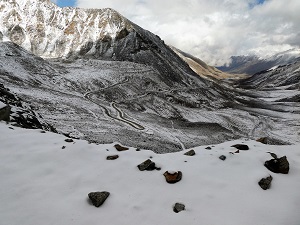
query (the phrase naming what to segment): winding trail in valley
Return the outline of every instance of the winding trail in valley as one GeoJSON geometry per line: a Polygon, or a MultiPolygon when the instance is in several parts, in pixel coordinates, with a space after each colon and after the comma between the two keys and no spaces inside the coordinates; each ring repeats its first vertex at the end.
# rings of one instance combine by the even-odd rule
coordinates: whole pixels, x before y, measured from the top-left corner
{"type": "MultiPolygon", "coordinates": [[[[125,114],[121,109],[116,106],[117,103],[113,102],[111,104],[112,108],[114,108],[115,109],[117,113],[117,117],[113,116],[108,108],[104,106],[98,102],[94,101],[91,97],[91,95],[100,91],[102,91],[108,88],[110,88],[118,85],[123,84],[129,81],[129,80],[128,76],[125,80],[119,83],[114,84],[108,87],[106,87],[96,91],[90,91],[84,94],[84,98],[100,107],[103,111],[105,115],[112,119],[117,120],[121,122],[125,123],[130,126],[140,131],[145,130],[145,127],[144,127],[136,122],[129,119],[130,118],[125,118],[125,114]]],[[[92,113],[95,118],[98,119],[98,118],[94,112],[92,113]]]]}

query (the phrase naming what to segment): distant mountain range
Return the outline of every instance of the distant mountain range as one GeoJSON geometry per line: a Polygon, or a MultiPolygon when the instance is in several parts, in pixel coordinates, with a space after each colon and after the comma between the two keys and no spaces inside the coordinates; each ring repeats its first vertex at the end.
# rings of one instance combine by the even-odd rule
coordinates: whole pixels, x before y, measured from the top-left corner
{"type": "Polygon", "coordinates": [[[218,69],[224,72],[236,74],[245,74],[252,75],[256,73],[270,69],[277,66],[282,66],[284,65],[293,63],[300,60],[300,49],[293,49],[279,53],[276,54],[270,57],[264,59],[254,55],[248,56],[232,56],[231,58],[231,62],[229,65],[225,65],[220,67],[217,67],[218,69]]]}
{"type": "MultiPolygon", "coordinates": [[[[226,79],[237,77],[221,71],[192,56],[166,44],[156,35],[142,28],[128,20],[113,9],[96,9],[60,8],[49,1],[35,0],[11,0],[0,2],[0,77],[0,83],[24,100],[47,124],[51,124],[59,132],[72,137],[81,138],[98,143],[120,142],[133,147],[149,149],[159,152],[170,152],[201,145],[217,143],[238,138],[255,138],[266,137],[274,143],[294,143],[300,141],[297,133],[300,123],[300,107],[297,98],[299,91],[297,84],[299,73],[289,65],[279,71],[278,79],[271,78],[271,73],[266,74],[264,79],[270,87],[274,84],[273,88],[264,89],[264,84],[256,88],[257,80],[246,80],[226,79]],[[295,74],[290,81],[290,70],[295,74]],[[277,79],[282,81],[277,88],[277,79]],[[287,80],[288,88],[284,85],[287,80]]],[[[2,99],[3,104],[11,104],[8,100],[2,99]]]]}

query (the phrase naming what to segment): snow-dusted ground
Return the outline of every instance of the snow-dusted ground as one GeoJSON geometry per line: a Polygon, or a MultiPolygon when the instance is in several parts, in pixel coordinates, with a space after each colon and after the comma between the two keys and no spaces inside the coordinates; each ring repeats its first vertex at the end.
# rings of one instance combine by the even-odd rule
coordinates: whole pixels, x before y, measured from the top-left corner
{"type": "Polygon", "coordinates": [[[196,156],[186,156],[181,152],[166,154],[156,154],[150,151],[137,151],[133,148],[123,152],[116,152],[114,144],[102,145],[90,144],[82,140],[77,140],[73,143],[67,143],[64,136],[48,132],[43,134],[40,130],[25,130],[0,122],[0,178],[1,182],[0,195],[0,224],[6,225],[61,224],[110,224],[114,225],[129,224],[166,224],[247,225],[300,225],[300,219],[300,145],[288,146],[276,146],[264,145],[256,141],[237,140],[217,145],[210,150],[206,150],[204,146],[194,148],[196,156]],[[286,155],[290,164],[290,174],[275,174],[267,170],[263,165],[265,161],[271,159],[268,151],[276,153],[279,157],[286,155]],[[93,207],[88,201],[87,194],[94,191],[108,191],[112,194],[100,208],[93,207]],[[163,175],[166,170],[175,171],[182,170],[183,176],[181,181],[175,184],[167,184],[163,175]],[[150,157],[160,167],[161,171],[139,171],[136,166],[150,157]],[[257,185],[260,179],[270,175],[274,176],[271,189],[264,191],[257,185]],[[237,150],[230,145],[243,142],[249,146],[251,150],[233,154],[229,153],[237,150]],[[185,204],[186,210],[177,214],[173,212],[172,206],[177,202],[185,204]],[[121,157],[114,161],[107,161],[106,156],[117,154],[121,157]],[[220,154],[227,157],[225,161],[219,159],[220,154]]]}
{"type": "Polygon", "coordinates": [[[0,102],[0,109],[4,108],[6,105],[6,104],[1,101],[0,102]]]}

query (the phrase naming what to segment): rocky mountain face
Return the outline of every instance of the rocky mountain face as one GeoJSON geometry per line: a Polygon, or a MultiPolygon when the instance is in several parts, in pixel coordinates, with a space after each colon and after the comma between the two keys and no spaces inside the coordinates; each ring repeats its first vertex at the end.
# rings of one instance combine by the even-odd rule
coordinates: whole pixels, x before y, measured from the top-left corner
{"type": "Polygon", "coordinates": [[[252,75],[256,73],[270,69],[274,67],[282,66],[284,65],[293,63],[300,60],[300,50],[298,49],[292,49],[287,51],[279,53],[278,53],[270,57],[264,59],[254,55],[250,56],[232,56],[231,59],[231,63],[227,66],[225,65],[217,68],[221,70],[221,71],[236,74],[245,74],[252,75]]]}
{"type": "Polygon", "coordinates": [[[43,119],[39,114],[35,112],[31,105],[28,104],[10,92],[10,90],[4,87],[3,84],[0,84],[0,119],[11,123],[12,125],[29,129],[40,129],[49,131],[53,132],[57,132],[56,129],[46,122],[43,119]]]}
{"type": "Polygon", "coordinates": [[[261,90],[259,102],[263,107],[255,108],[252,103],[255,91],[215,79],[206,79],[207,72],[216,75],[217,71],[189,55],[181,53],[177,54],[157,36],[131,22],[112,9],[92,10],[65,8],[61,9],[48,1],[30,0],[10,0],[0,2],[0,28],[4,42],[0,43],[0,82],[30,104],[43,118],[60,132],[76,137],[99,143],[118,142],[139,148],[151,149],[157,152],[170,152],[199,145],[217,143],[242,137],[251,138],[268,137],[279,142],[290,143],[299,142],[299,135],[295,130],[299,125],[300,117],[296,114],[289,118],[290,112],[279,110],[271,104],[264,104],[273,100],[267,92],[261,90]],[[202,66],[203,70],[192,70],[187,61],[182,59],[180,54],[202,66]]]}
{"type": "Polygon", "coordinates": [[[10,40],[37,55],[45,57],[68,57],[75,54],[81,55],[107,52],[113,41],[118,40],[127,35],[133,29],[131,25],[127,20],[112,9],[95,10],[91,9],[65,8],[60,8],[48,0],[5,0],[0,2],[0,38],[3,40],[10,40]]]}

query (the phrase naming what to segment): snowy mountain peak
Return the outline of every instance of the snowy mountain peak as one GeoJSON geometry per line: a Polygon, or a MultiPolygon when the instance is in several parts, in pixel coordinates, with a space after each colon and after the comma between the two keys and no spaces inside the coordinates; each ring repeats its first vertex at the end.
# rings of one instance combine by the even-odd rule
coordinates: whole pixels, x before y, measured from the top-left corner
{"type": "Polygon", "coordinates": [[[35,54],[46,57],[64,57],[71,53],[76,52],[84,51],[84,54],[93,53],[97,47],[98,41],[108,42],[126,36],[129,31],[133,29],[131,23],[117,12],[111,8],[103,9],[84,9],[65,7],[67,8],[61,8],[49,1],[33,0],[11,0],[0,2],[0,41],[11,41],[21,46],[35,54]]]}

